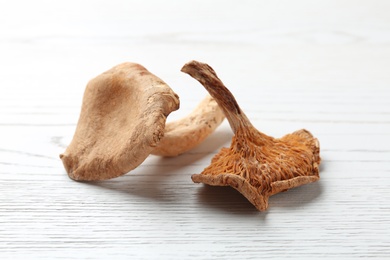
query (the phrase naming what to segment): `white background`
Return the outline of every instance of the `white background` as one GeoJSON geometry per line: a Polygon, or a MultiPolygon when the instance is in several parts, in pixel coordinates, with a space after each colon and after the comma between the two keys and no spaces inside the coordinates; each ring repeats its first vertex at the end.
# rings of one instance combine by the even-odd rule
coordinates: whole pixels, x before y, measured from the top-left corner
{"type": "Polygon", "coordinates": [[[45,259],[219,259],[320,258],[345,259],[359,257],[390,259],[390,1],[247,1],[119,1],[42,1],[0,1],[0,259],[45,259]],[[169,121],[185,116],[207,93],[195,80],[179,71],[183,64],[193,59],[209,63],[236,97],[241,107],[259,130],[276,138],[305,127],[320,140],[322,161],[319,182],[297,188],[270,198],[270,206],[267,212],[258,212],[241,194],[229,187],[210,187],[192,183],[190,176],[203,170],[221,147],[229,145],[232,134],[226,121],[199,147],[177,158],[162,158],[151,156],[138,168],[122,177],[107,181],[91,183],[78,183],[69,179],[58,156],[66,147],[72,138],[79,114],[84,88],[89,79],[124,61],[138,62],[168,83],[181,98],[181,109],[170,116],[169,121]]]}

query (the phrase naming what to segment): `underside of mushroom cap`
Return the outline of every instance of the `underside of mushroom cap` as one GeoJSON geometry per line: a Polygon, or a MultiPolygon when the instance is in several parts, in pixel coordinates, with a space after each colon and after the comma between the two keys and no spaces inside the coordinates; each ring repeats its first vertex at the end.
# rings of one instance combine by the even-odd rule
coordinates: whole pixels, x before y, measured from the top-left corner
{"type": "Polygon", "coordinates": [[[319,144],[317,139],[312,136],[310,132],[302,129],[279,139],[273,138],[258,132],[255,140],[243,138],[240,133],[236,134],[233,138],[230,148],[222,148],[218,154],[213,158],[210,165],[204,169],[202,173],[192,175],[192,180],[215,186],[230,186],[236,189],[248,199],[258,210],[263,211],[268,208],[268,199],[271,195],[318,180],[319,178],[319,144]],[[262,144],[258,144],[260,140],[262,144]]]}
{"type": "Polygon", "coordinates": [[[192,112],[185,117],[179,120],[166,123],[164,136],[157,146],[152,152],[152,154],[162,156],[177,156],[190,150],[197,146],[201,143],[221,124],[225,117],[223,111],[214,99],[208,95],[199,104],[192,112]]]}
{"type": "Polygon", "coordinates": [[[77,127],[73,139],[64,153],[60,155],[69,177],[75,180],[83,180],[88,181],[109,179],[125,174],[142,163],[155,147],[163,136],[167,116],[173,111],[179,109],[179,98],[166,83],[139,64],[133,63],[123,63],[105,72],[93,79],[88,83],[84,94],[82,107],[77,127]]]}

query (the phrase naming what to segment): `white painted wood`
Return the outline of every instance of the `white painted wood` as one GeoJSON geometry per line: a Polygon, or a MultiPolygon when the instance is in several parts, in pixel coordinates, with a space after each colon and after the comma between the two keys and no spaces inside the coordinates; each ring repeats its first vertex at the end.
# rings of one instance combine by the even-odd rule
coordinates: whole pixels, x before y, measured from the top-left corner
{"type": "Polygon", "coordinates": [[[30,1],[0,1],[0,259],[279,259],[283,258],[308,259],[390,258],[390,2],[385,0],[369,1],[149,1],[30,1]],[[320,139],[322,160],[320,181],[271,197],[269,211],[260,213],[236,191],[227,187],[209,187],[193,184],[190,175],[201,172],[221,146],[228,146],[231,133],[226,121],[203,145],[180,157],[167,159],[151,156],[137,169],[120,178],[96,183],[80,183],[69,180],[58,157],[70,141],[76,126],[85,84],[90,78],[123,61],[137,61],[166,81],[181,96],[181,109],[170,116],[170,121],[187,114],[206,93],[199,84],[179,71],[182,65],[193,58],[209,63],[235,95],[254,125],[267,134],[280,136],[301,128],[307,128],[320,139]]]}

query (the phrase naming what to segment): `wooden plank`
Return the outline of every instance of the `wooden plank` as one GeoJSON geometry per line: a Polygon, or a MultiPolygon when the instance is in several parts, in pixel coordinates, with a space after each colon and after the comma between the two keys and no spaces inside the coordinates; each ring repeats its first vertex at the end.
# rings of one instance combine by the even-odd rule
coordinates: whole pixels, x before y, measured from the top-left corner
{"type": "Polygon", "coordinates": [[[225,1],[98,1],[92,6],[86,1],[69,0],[63,3],[21,0],[0,5],[0,259],[281,259],[346,259],[365,258],[388,259],[390,255],[390,83],[390,6],[388,1],[328,1],[315,4],[311,1],[242,1],[238,3],[225,1]],[[235,95],[243,110],[259,130],[277,137],[302,128],[309,129],[321,142],[321,181],[270,197],[270,209],[263,213],[257,211],[241,194],[229,187],[212,187],[193,184],[190,175],[202,171],[221,147],[229,145],[232,134],[227,121],[199,147],[176,158],[149,157],[135,170],[121,177],[106,181],[90,183],[75,182],[69,179],[58,156],[71,141],[77,122],[84,88],[89,79],[123,61],[135,61],[141,63],[165,81],[180,95],[181,109],[170,116],[169,121],[187,115],[206,93],[199,84],[179,71],[182,65],[193,58],[209,63],[235,95]]]}

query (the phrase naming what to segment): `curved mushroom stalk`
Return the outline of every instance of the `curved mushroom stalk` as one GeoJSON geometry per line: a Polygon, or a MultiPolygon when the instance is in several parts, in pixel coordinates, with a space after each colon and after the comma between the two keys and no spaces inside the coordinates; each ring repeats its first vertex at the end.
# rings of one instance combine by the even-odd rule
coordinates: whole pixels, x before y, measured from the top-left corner
{"type": "Polygon", "coordinates": [[[91,80],[88,84],[84,94],[82,107],[76,131],[70,144],[64,153],[60,155],[69,177],[75,180],[83,180],[88,181],[110,179],[124,174],[141,164],[154,149],[164,134],[166,118],[171,112],[179,108],[179,99],[169,86],[142,66],[134,63],[123,63],[111,69],[91,80]]]}
{"type": "Polygon", "coordinates": [[[189,115],[179,120],[166,123],[164,136],[152,152],[152,154],[162,156],[176,156],[186,152],[191,149],[192,149],[201,143],[221,124],[225,117],[225,116],[221,108],[215,100],[211,96],[207,96],[189,115]]]}
{"type": "Polygon", "coordinates": [[[210,165],[200,174],[192,174],[192,180],[196,183],[203,183],[216,186],[230,186],[236,189],[246,197],[258,210],[263,211],[267,209],[269,196],[319,179],[319,167],[320,161],[318,140],[307,130],[300,130],[278,139],[266,135],[255,129],[238,105],[232,93],[225,87],[211,67],[203,63],[193,61],[184,65],[182,71],[190,75],[201,83],[222,108],[234,133],[230,148],[222,148],[218,154],[213,158],[210,165]]]}

